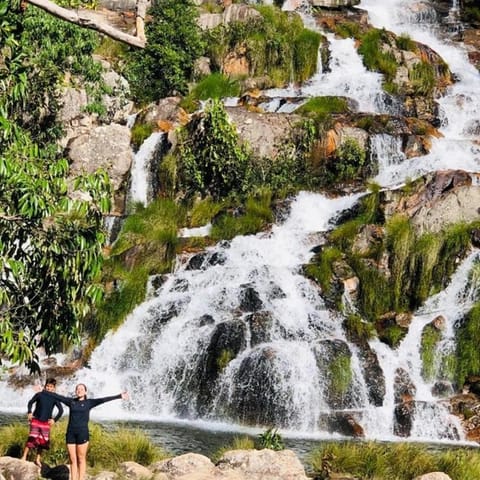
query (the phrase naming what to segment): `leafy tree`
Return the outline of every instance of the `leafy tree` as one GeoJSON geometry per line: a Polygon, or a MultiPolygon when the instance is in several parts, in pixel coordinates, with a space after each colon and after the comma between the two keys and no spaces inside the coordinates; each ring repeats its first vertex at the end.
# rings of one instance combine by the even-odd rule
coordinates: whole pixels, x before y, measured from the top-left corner
{"type": "Polygon", "coordinates": [[[139,101],[147,102],[178,93],[183,95],[189,89],[187,84],[193,73],[194,61],[199,57],[203,50],[203,46],[198,25],[196,21],[198,14],[194,4],[189,0],[180,1],[176,0],[157,0],[149,10],[152,20],[146,25],[146,34],[148,41],[145,49],[136,51],[132,54],[132,61],[126,73],[131,85],[133,93],[139,101]]]}
{"type": "Polygon", "coordinates": [[[0,345],[2,358],[25,364],[33,369],[37,369],[35,349],[43,346],[48,355],[76,339],[80,330],[80,320],[88,314],[92,306],[101,296],[101,288],[93,283],[100,271],[102,260],[102,245],[105,239],[102,229],[102,212],[109,211],[108,178],[101,174],[76,179],[74,191],[69,191],[66,178],[68,164],[66,160],[49,158],[48,152],[39,150],[25,135],[0,156],[0,306],[1,310],[0,333],[0,345]]]}
{"type": "MultiPolygon", "coordinates": [[[[38,370],[36,348],[43,347],[48,354],[77,338],[81,328],[81,321],[101,295],[101,288],[94,284],[102,263],[102,245],[104,241],[102,214],[110,209],[110,191],[108,179],[104,173],[77,178],[72,184],[67,181],[68,162],[57,154],[57,146],[45,135],[42,147],[34,143],[28,130],[29,96],[35,88],[32,79],[41,75],[35,60],[38,54],[29,42],[25,42],[26,24],[17,1],[0,0],[0,118],[1,135],[0,140],[0,359],[25,364],[33,370],[38,370]]],[[[45,92],[45,105],[49,100],[49,92],[45,92]]]]}

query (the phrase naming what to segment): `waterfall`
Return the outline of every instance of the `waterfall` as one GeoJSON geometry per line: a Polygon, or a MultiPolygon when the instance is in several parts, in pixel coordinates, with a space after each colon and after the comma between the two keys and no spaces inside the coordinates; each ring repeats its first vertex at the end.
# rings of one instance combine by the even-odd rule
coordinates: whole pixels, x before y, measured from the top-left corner
{"type": "Polygon", "coordinates": [[[368,71],[363,64],[361,58],[357,52],[353,38],[339,39],[332,34],[326,34],[328,39],[331,58],[328,71],[324,71],[321,60],[318,64],[316,74],[302,86],[297,88],[292,86],[286,89],[271,89],[264,92],[269,97],[299,97],[330,96],[345,96],[356,102],[358,111],[381,113],[389,113],[392,108],[386,106],[384,101],[385,95],[381,87],[382,75],[375,72],[368,71]]]}
{"type": "Polygon", "coordinates": [[[165,134],[161,132],[153,132],[142,144],[138,151],[135,155],[131,170],[130,193],[129,191],[128,201],[133,202],[139,202],[146,206],[151,199],[151,194],[149,194],[149,186],[151,185],[150,164],[156,153],[159,143],[165,134]]]}
{"type": "MultiPolygon", "coordinates": [[[[110,332],[92,354],[89,366],[77,372],[66,387],[85,381],[94,397],[128,388],[134,400],[126,407],[113,402],[103,414],[115,418],[144,418],[161,420],[200,419],[211,425],[223,422],[233,425],[273,425],[298,434],[326,434],[336,438],[346,432],[337,425],[352,418],[363,427],[366,438],[384,440],[404,438],[398,430],[399,385],[405,382],[413,408],[409,438],[413,440],[452,441],[463,440],[459,421],[449,413],[435,389],[442,380],[441,361],[454,352],[455,325],[478,297],[478,280],[471,275],[479,254],[475,251],[460,264],[448,287],[428,300],[413,316],[406,336],[395,350],[377,339],[368,342],[378,361],[379,375],[386,383],[372,397],[373,378],[359,349],[349,341],[342,327],[343,315],[329,310],[318,287],[303,275],[302,267],[312,258],[312,248],[319,245],[341,212],[354,206],[361,195],[330,199],[320,194],[301,192],[292,202],[288,219],[257,235],[241,236],[208,248],[200,254],[179,256],[174,270],[160,287],[151,286],[148,300],[138,306],[115,332],[110,332]],[[422,376],[421,347],[422,331],[441,314],[444,322],[436,352],[433,378],[427,382],[422,376]],[[347,364],[352,378],[332,393],[334,369],[347,364]]],[[[435,10],[426,4],[407,0],[363,0],[358,7],[368,11],[372,23],[427,44],[443,56],[458,80],[439,100],[442,138],[434,139],[430,154],[420,158],[406,159],[398,139],[383,133],[371,138],[371,153],[377,160],[379,171],[376,181],[384,186],[396,184],[430,171],[449,169],[479,170],[480,148],[476,143],[480,127],[480,78],[462,46],[437,36],[435,10]]],[[[331,56],[328,72],[319,62],[318,72],[304,86],[270,90],[264,93],[272,99],[272,111],[282,108],[276,97],[346,96],[355,101],[360,112],[392,113],[381,87],[382,75],[365,70],[352,39],[339,39],[327,34],[331,56]]],[[[149,202],[148,170],[163,134],[153,133],[136,154],[132,172],[130,201],[149,202]]],[[[2,384],[1,409],[15,409],[21,401],[18,394],[2,384]]],[[[208,234],[208,226],[181,232],[183,236],[208,234]]],[[[347,309],[355,309],[347,293],[343,297],[347,309]]],[[[289,3],[294,9],[300,2],[293,0],[289,3]]]]}
{"type": "Polygon", "coordinates": [[[382,185],[388,184],[392,179],[392,170],[395,169],[401,172],[406,158],[402,148],[402,141],[400,137],[386,134],[377,134],[372,136],[371,135],[370,146],[371,156],[373,157],[374,163],[378,165],[378,174],[375,179],[379,183],[382,185]]]}
{"type": "Polygon", "coordinates": [[[480,126],[480,76],[474,66],[469,62],[466,49],[462,44],[452,43],[448,38],[443,39],[438,35],[432,24],[436,17],[432,17],[431,8],[427,4],[409,0],[386,0],[379,2],[372,0],[363,0],[358,7],[368,11],[371,23],[378,28],[385,28],[399,34],[406,34],[412,39],[428,45],[443,57],[457,80],[438,101],[440,108],[442,138],[433,138],[431,152],[423,157],[410,159],[401,165],[395,164],[384,170],[381,178],[385,180],[384,186],[402,182],[409,178],[415,178],[428,172],[446,169],[461,169],[469,171],[478,171],[480,167],[480,147],[477,142],[480,126]],[[427,18],[420,14],[429,11],[427,18]]]}
{"type": "Polygon", "coordinates": [[[410,436],[420,440],[461,438],[461,428],[457,418],[449,416],[447,407],[438,402],[432,391],[435,381],[428,383],[422,378],[420,353],[421,349],[420,341],[424,327],[441,314],[445,320],[440,343],[437,349],[437,359],[454,352],[454,325],[471,307],[477,298],[479,284],[477,279],[471,280],[469,276],[475,261],[478,261],[478,252],[474,251],[458,268],[449,285],[444,291],[432,297],[415,313],[406,335],[397,349],[393,350],[383,343],[377,340],[370,342],[378,357],[387,382],[384,403],[382,409],[385,413],[386,423],[379,422],[376,412],[367,412],[365,428],[371,436],[385,438],[392,429],[393,421],[392,414],[398,401],[395,397],[395,379],[400,368],[407,374],[415,389],[415,418],[410,436]],[[441,422],[438,418],[444,418],[446,422],[441,422]]]}
{"type": "Polygon", "coordinates": [[[127,387],[135,399],[134,413],[159,418],[207,418],[214,421],[246,422],[252,424],[266,424],[270,421],[282,427],[302,431],[318,431],[321,416],[327,412],[328,380],[326,358],[335,351],[350,356],[354,378],[341,407],[359,411],[368,401],[367,385],[353,347],[349,347],[339,318],[327,309],[316,286],[301,274],[301,267],[313,254],[310,249],[317,244],[319,232],[329,229],[338,213],[354,204],[358,195],[331,200],[319,194],[301,193],[292,203],[290,216],[284,223],[275,225],[270,233],[236,238],[208,249],[202,263],[196,260],[194,269],[192,258],[180,259],[176,269],[148,301],[139,306],[115,333],[110,333],[101,345],[93,352],[88,369],[80,370],[73,382],[80,378],[95,391],[127,387]],[[211,367],[218,375],[212,379],[204,364],[219,360],[213,354],[215,349],[226,356],[224,368],[211,367]]]}

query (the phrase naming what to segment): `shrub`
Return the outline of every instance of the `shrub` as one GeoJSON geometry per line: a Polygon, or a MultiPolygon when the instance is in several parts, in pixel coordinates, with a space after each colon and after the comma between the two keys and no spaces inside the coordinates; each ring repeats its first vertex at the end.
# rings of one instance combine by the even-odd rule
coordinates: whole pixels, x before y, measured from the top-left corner
{"type": "Polygon", "coordinates": [[[203,48],[199,27],[196,21],[198,14],[196,8],[191,0],[180,2],[173,0],[159,0],[154,2],[148,13],[151,17],[151,21],[146,24],[147,46],[143,49],[134,51],[131,55],[130,62],[126,70],[126,74],[131,86],[135,98],[141,102],[147,102],[175,94],[185,94],[188,89],[188,82],[192,77],[195,60],[202,54],[203,48]]]}
{"type": "Polygon", "coordinates": [[[223,106],[220,102],[213,100],[207,104],[204,114],[189,124],[190,135],[188,130],[183,131],[183,141],[179,148],[179,189],[184,188],[190,195],[197,192],[205,196],[210,194],[215,200],[232,194],[247,192],[249,185],[250,154],[246,147],[239,144],[239,138],[234,126],[229,122],[227,114],[223,106]]]}
{"type": "Polygon", "coordinates": [[[277,451],[282,450],[285,448],[282,437],[278,432],[277,429],[271,428],[258,435],[258,441],[261,448],[265,448],[277,451]]]}
{"type": "Polygon", "coordinates": [[[333,166],[336,175],[339,180],[352,180],[359,175],[365,163],[366,157],[366,152],[354,138],[347,138],[340,146],[337,151],[337,158],[333,166]]]}

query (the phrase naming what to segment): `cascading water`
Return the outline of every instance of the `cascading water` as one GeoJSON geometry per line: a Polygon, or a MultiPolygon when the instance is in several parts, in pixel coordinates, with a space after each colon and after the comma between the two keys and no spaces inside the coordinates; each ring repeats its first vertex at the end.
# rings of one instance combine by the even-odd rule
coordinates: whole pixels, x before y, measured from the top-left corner
{"type": "Polygon", "coordinates": [[[135,202],[139,202],[146,206],[151,197],[151,194],[149,195],[151,180],[149,172],[150,163],[156,152],[159,144],[162,138],[165,134],[161,132],[153,132],[142,144],[135,156],[131,170],[131,183],[128,201],[135,202]]]}
{"type": "MultiPolygon", "coordinates": [[[[385,104],[385,93],[381,88],[382,76],[375,72],[368,71],[363,64],[352,38],[338,39],[333,34],[327,33],[330,55],[329,70],[325,72],[319,57],[317,73],[310,80],[300,87],[291,86],[286,89],[273,89],[263,92],[268,96],[276,98],[295,97],[334,96],[345,96],[356,102],[359,111],[381,113],[394,113],[394,106],[385,104]]],[[[319,30],[314,21],[309,20],[307,14],[302,14],[306,25],[313,30],[319,30]]],[[[262,105],[267,111],[271,110],[266,105],[262,105]]]]}
{"type": "MultiPolygon", "coordinates": [[[[235,238],[232,242],[219,245],[179,266],[148,302],[138,307],[116,333],[108,337],[92,355],[89,369],[82,370],[77,376],[97,390],[103,390],[107,384],[112,388],[112,379],[129,389],[136,400],[134,410],[147,415],[165,418],[178,416],[263,424],[274,423],[285,428],[307,431],[317,431],[321,415],[328,411],[329,370],[324,358],[336,352],[338,357],[355,355],[350,350],[341,326],[341,321],[327,310],[317,289],[299,271],[312,254],[311,249],[318,240],[318,232],[325,231],[338,212],[352,205],[359,195],[330,201],[321,195],[302,193],[292,204],[290,217],[282,224],[275,226],[270,234],[235,238]]],[[[343,406],[358,410],[369,401],[367,389],[358,359],[352,358],[354,377],[348,392],[338,402],[343,406]]]]}
{"type": "Polygon", "coordinates": [[[400,165],[394,164],[380,171],[377,180],[384,185],[390,185],[401,182],[408,178],[415,178],[427,172],[446,169],[461,169],[469,171],[478,171],[480,167],[480,147],[477,140],[480,128],[480,74],[468,60],[467,53],[462,44],[454,43],[448,38],[441,38],[436,28],[436,12],[426,3],[419,3],[413,0],[386,0],[379,2],[372,0],[363,0],[358,7],[368,11],[371,23],[378,28],[385,28],[399,35],[406,34],[411,38],[429,46],[443,57],[457,80],[438,101],[440,108],[442,138],[433,138],[431,152],[424,157],[410,159],[400,165]]]}

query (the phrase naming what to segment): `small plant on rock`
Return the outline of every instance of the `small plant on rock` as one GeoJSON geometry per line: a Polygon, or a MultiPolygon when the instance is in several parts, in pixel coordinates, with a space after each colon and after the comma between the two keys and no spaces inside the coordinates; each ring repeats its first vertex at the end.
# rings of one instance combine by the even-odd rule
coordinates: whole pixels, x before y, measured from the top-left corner
{"type": "Polygon", "coordinates": [[[266,431],[259,435],[259,444],[261,448],[266,448],[277,451],[282,450],[285,448],[282,437],[278,432],[276,428],[270,428],[266,430],[266,431]]]}

